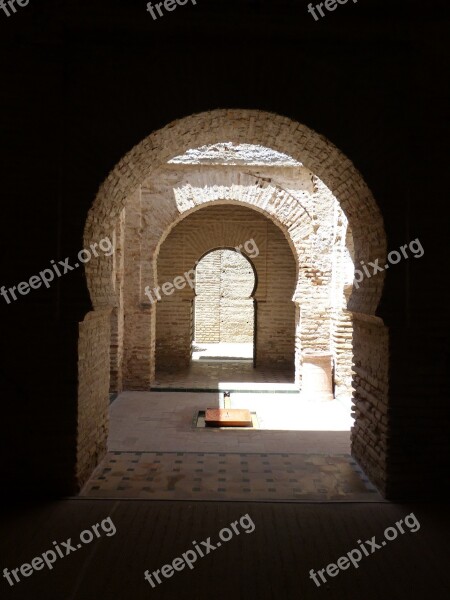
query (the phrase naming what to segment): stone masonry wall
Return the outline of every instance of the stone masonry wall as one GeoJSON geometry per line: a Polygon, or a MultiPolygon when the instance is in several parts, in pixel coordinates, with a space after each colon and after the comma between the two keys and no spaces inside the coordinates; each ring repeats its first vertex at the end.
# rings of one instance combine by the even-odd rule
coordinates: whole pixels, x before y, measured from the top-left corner
{"type": "Polygon", "coordinates": [[[387,360],[389,355],[388,332],[381,319],[353,314],[354,338],[355,374],[353,383],[354,391],[354,410],[355,422],[351,432],[352,449],[358,461],[381,491],[386,491],[387,485],[387,474],[386,464],[388,453],[389,425],[388,390],[388,381],[387,360]]]}
{"type": "Polygon", "coordinates": [[[154,355],[152,351],[152,307],[141,305],[141,264],[142,258],[143,222],[142,199],[141,190],[137,190],[130,199],[126,211],[125,223],[124,264],[125,279],[124,286],[124,334],[123,385],[124,389],[148,389],[154,372],[154,355]]]}
{"type": "Polygon", "coordinates": [[[77,443],[77,466],[76,479],[80,488],[107,451],[108,425],[109,389],[110,346],[110,329],[111,309],[105,309],[91,312],[87,314],[83,322],[79,324],[78,361],[78,392],[77,443]]]}
{"type": "MultiPolygon", "coordinates": [[[[273,215],[282,210],[286,227],[284,237],[279,227],[275,227],[282,245],[290,245],[298,264],[295,292],[282,290],[283,264],[277,264],[279,251],[276,240],[271,238],[272,250],[266,250],[274,268],[279,270],[278,277],[272,277],[271,306],[267,304],[269,282],[265,273],[259,276],[254,306],[248,305],[248,317],[255,306],[257,320],[272,321],[273,330],[281,332],[275,338],[261,327],[256,337],[258,341],[257,355],[259,364],[267,364],[271,361],[284,366],[291,364],[290,332],[282,328],[285,315],[295,323],[294,357],[296,380],[301,385],[302,349],[330,350],[332,345],[333,293],[333,254],[336,249],[335,221],[343,213],[330,190],[307,170],[296,164],[271,167],[249,165],[244,176],[240,165],[186,165],[172,164],[164,169],[157,180],[149,181],[129,199],[125,226],[125,337],[124,380],[128,389],[149,389],[156,364],[187,366],[190,360],[190,344],[193,324],[192,320],[194,293],[191,288],[170,296],[170,302],[177,303],[178,323],[174,322],[169,312],[175,310],[175,305],[163,306],[168,298],[149,300],[144,293],[170,280],[163,277],[157,256],[167,237],[175,236],[180,218],[167,228],[176,215],[164,205],[164,197],[174,197],[177,208],[191,218],[191,196],[198,207],[206,208],[218,204],[237,205],[238,201],[228,199],[230,193],[256,207],[265,206],[264,213],[252,211],[251,222],[273,224],[273,215]],[[159,361],[155,361],[155,342],[151,332],[156,325],[160,333],[164,323],[165,333],[157,336],[159,361]],[[210,191],[224,194],[227,200],[210,201],[210,191]],[[218,187],[218,182],[232,184],[232,188],[218,187]],[[295,304],[285,301],[288,296],[295,304]],[[162,349],[168,343],[167,352],[162,349]]],[[[207,222],[209,241],[201,247],[203,254],[225,244],[222,224],[211,217],[207,222]]],[[[234,236],[233,245],[241,245],[254,236],[254,230],[248,229],[234,236]]],[[[179,241],[180,247],[188,248],[198,232],[191,230],[189,239],[179,241]]],[[[196,254],[190,264],[184,260],[182,273],[194,267],[201,254],[196,254]]],[[[211,311],[207,319],[212,320],[217,312],[211,311]]],[[[339,288],[338,296],[343,299],[343,291],[339,288]]],[[[233,303],[228,302],[231,316],[233,303]]],[[[226,299],[221,303],[225,311],[226,299]]],[[[341,368],[342,359],[336,364],[341,368]]]]}
{"type": "Polygon", "coordinates": [[[125,219],[125,208],[120,215],[114,234],[113,245],[115,250],[114,257],[114,265],[113,276],[115,281],[116,303],[111,314],[111,333],[110,356],[110,392],[120,392],[123,388],[123,378],[124,334],[124,241],[125,219]]]}
{"type": "Polygon", "coordinates": [[[354,374],[353,369],[353,320],[352,313],[346,309],[353,285],[354,267],[352,260],[353,250],[353,241],[346,217],[339,206],[335,206],[334,235],[332,261],[331,317],[331,350],[333,355],[334,371],[335,396],[351,399],[353,395],[352,383],[354,374]]]}
{"type": "Polygon", "coordinates": [[[240,342],[253,343],[254,307],[251,295],[255,286],[255,278],[252,267],[242,255],[234,251],[226,250],[218,250],[210,253],[199,262],[196,269],[195,326],[195,341],[199,343],[240,342]]]}

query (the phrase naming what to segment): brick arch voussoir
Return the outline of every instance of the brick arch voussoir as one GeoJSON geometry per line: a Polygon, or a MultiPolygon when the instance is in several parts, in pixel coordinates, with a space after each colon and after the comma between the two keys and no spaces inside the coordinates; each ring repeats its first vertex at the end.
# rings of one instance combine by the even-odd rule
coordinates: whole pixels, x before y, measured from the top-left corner
{"type": "MultiPolygon", "coordinates": [[[[336,197],[348,219],[353,232],[355,243],[355,257],[359,260],[372,260],[378,257],[383,258],[386,247],[382,216],[371,193],[360,174],[351,162],[327,139],[304,125],[282,116],[257,110],[220,109],[189,116],[171,123],[150,135],[130,151],[116,166],[102,185],[87,218],[85,233],[86,242],[109,233],[113,230],[115,221],[124,207],[127,198],[154,172],[172,158],[190,149],[219,142],[248,143],[264,146],[289,155],[300,162],[324,182],[336,197]],[[369,226],[372,232],[370,238],[365,234],[369,226]]],[[[354,290],[351,300],[352,309],[363,313],[374,314],[380,298],[382,289],[382,277],[376,283],[365,280],[358,290],[354,290]]],[[[96,295],[93,284],[96,275],[92,271],[100,261],[86,266],[91,297],[96,295]]]]}

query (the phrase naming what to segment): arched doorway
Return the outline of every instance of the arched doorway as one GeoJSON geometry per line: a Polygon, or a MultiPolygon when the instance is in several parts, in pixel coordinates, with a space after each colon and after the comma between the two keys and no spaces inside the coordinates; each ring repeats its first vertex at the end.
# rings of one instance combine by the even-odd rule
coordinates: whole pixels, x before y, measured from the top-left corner
{"type": "MultiPolygon", "coordinates": [[[[192,360],[206,359],[251,360],[255,365],[255,305],[253,296],[256,290],[256,279],[253,265],[243,252],[236,249],[215,249],[202,256],[196,267],[195,292],[193,311],[193,329],[192,360]]],[[[258,250],[253,240],[252,249],[254,253],[258,250]]]]}
{"type": "MultiPolygon", "coordinates": [[[[168,294],[163,294],[155,305],[156,351],[156,368],[160,371],[177,371],[190,366],[194,330],[195,290],[196,269],[203,258],[218,247],[232,248],[232,255],[238,250],[252,268],[255,285],[250,291],[248,318],[253,311],[255,315],[254,336],[256,363],[257,368],[277,368],[294,372],[296,338],[299,334],[299,322],[294,295],[298,274],[295,258],[283,231],[261,211],[257,211],[247,205],[223,200],[218,200],[211,203],[200,204],[195,210],[190,212],[175,225],[161,243],[154,266],[158,285],[163,289],[166,282],[174,282],[181,275],[186,283],[179,282],[181,289],[168,294]]],[[[239,289],[239,280],[231,282],[233,289],[239,289]]],[[[235,315],[235,319],[240,319],[243,315],[235,315]]]]}
{"type": "MultiPolygon", "coordinates": [[[[148,389],[155,374],[156,307],[146,301],[143,282],[153,288],[158,280],[156,261],[161,244],[180,220],[208,203],[224,201],[252,208],[266,215],[281,229],[293,252],[297,265],[297,282],[293,297],[297,322],[302,324],[301,331],[296,330],[295,368],[301,378],[301,349],[314,342],[329,348],[330,342],[327,301],[327,267],[316,253],[322,240],[320,205],[325,198],[332,197],[351,229],[355,263],[386,259],[386,242],[382,219],[373,197],[356,169],[330,142],[306,127],[283,117],[258,111],[218,110],[182,119],[153,134],[129,153],[103,185],[89,214],[85,232],[86,243],[109,235],[122,247],[121,229],[126,206],[137,217],[128,224],[136,232],[134,249],[138,257],[128,290],[122,288],[122,273],[127,271],[127,258],[122,266],[117,259],[100,258],[85,266],[94,309],[81,327],[80,345],[93,335],[93,327],[106,331],[110,328],[111,312],[114,308],[115,344],[122,374],[122,385],[129,389],[148,389]],[[240,155],[245,155],[245,143],[268,149],[287,158],[302,184],[296,187],[297,177],[282,186],[265,174],[263,168],[240,168],[239,159],[225,175],[210,165],[199,164],[195,174],[187,180],[181,175],[168,194],[159,188],[159,177],[163,169],[169,177],[182,168],[176,158],[194,149],[223,143],[226,149],[239,147],[240,155]],[[319,200],[313,214],[304,206],[308,195],[319,200]],[[135,207],[148,206],[153,217],[149,223],[135,207]],[[301,302],[313,289],[317,292],[311,305],[305,307],[301,302]],[[123,306],[128,302],[127,327],[122,328],[123,306]],[[150,235],[141,234],[146,226],[150,227],[150,235]],[[124,304],[119,300],[124,293],[124,304]]],[[[378,487],[384,490],[387,476],[388,398],[388,338],[385,326],[375,313],[382,291],[383,275],[362,280],[353,290],[343,309],[352,323],[352,373],[356,421],[352,436],[352,452],[378,487]]],[[[87,392],[96,398],[96,422],[106,422],[105,385],[108,380],[107,374],[100,381],[103,387],[87,392]]],[[[80,382],[90,379],[92,365],[86,360],[80,364],[80,382]]],[[[99,451],[106,446],[106,430],[102,428],[94,443],[99,451]]],[[[79,467],[79,473],[87,473],[94,463],[91,458],[79,467]]],[[[80,397],[79,412],[85,410],[90,398],[80,397]]],[[[79,444],[79,461],[91,454],[79,444]]],[[[109,361],[95,367],[109,372],[109,361]]],[[[92,445],[92,436],[79,437],[92,445]]],[[[191,164],[195,164],[195,152],[190,156],[191,164]]],[[[289,166],[281,162],[277,167],[289,166]]]]}

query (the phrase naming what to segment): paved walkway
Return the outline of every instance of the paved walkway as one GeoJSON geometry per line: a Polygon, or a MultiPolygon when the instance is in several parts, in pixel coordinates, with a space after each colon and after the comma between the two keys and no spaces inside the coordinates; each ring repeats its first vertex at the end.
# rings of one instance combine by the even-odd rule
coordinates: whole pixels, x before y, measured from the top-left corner
{"type": "Polygon", "coordinates": [[[82,491],[81,496],[101,498],[131,498],[167,500],[219,500],[234,501],[250,499],[254,501],[310,501],[331,502],[382,501],[382,498],[349,456],[336,456],[275,453],[252,454],[246,453],[195,453],[175,452],[171,453],[157,452],[150,453],[110,452],[102,461],[82,491]]]}
{"type": "Polygon", "coordinates": [[[248,360],[235,361],[227,360],[219,360],[209,359],[193,361],[188,369],[181,370],[177,369],[161,371],[157,372],[155,381],[152,385],[152,389],[205,389],[218,390],[228,386],[234,389],[241,389],[242,384],[290,384],[294,390],[294,371],[274,368],[254,368],[252,362],[248,360]]]}
{"type": "Polygon", "coordinates": [[[144,392],[124,392],[111,404],[109,452],[96,470],[83,490],[82,495],[93,497],[223,500],[286,501],[373,501],[381,498],[350,457],[349,432],[352,422],[348,408],[336,401],[318,403],[302,399],[298,393],[257,393],[249,391],[231,394],[231,408],[248,408],[256,413],[259,429],[222,429],[197,427],[197,413],[207,408],[223,406],[223,395],[218,393],[144,392]]]}
{"type": "Polygon", "coordinates": [[[109,447],[111,451],[210,452],[248,452],[259,453],[270,452],[334,454],[350,454],[349,432],[352,422],[349,408],[336,401],[315,403],[300,399],[299,394],[283,393],[243,393],[231,394],[231,408],[247,408],[256,412],[261,430],[235,430],[199,429],[195,427],[194,419],[199,410],[223,406],[222,393],[136,392],[128,391],[121,394],[111,405],[109,447]]]}

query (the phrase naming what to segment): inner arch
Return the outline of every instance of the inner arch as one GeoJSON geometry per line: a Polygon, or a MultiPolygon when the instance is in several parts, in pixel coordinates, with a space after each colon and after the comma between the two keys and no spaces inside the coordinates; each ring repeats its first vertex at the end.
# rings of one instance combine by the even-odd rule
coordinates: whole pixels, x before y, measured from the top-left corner
{"type": "MultiPolygon", "coordinates": [[[[254,360],[255,311],[253,295],[256,288],[255,270],[250,261],[243,253],[236,250],[222,248],[209,251],[201,258],[196,267],[195,288],[195,295],[193,311],[193,360],[203,360],[207,358],[233,360],[254,360]]],[[[256,250],[254,244],[251,249],[256,250]]]]}

